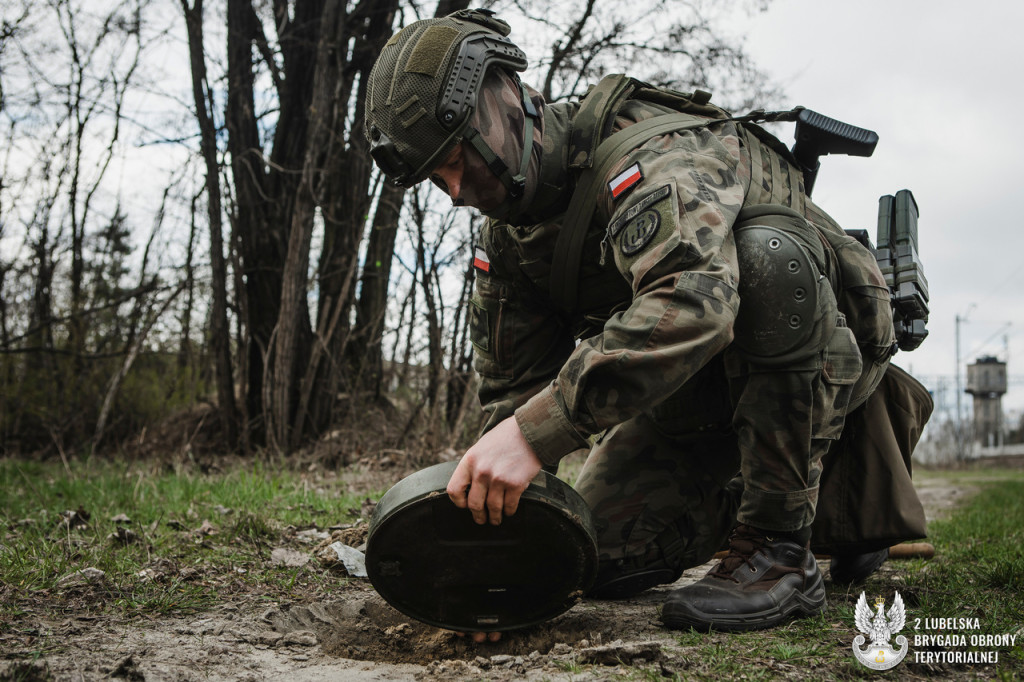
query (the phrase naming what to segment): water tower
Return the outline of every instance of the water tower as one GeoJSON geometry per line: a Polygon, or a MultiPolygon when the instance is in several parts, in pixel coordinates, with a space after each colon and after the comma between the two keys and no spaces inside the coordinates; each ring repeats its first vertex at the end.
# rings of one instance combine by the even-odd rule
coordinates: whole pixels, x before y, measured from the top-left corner
{"type": "Polygon", "coordinates": [[[975,363],[967,366],[967,385],[966,392],[973,396],[974,426],[975,438],[983,447],[1002,446],[1002,415],[1001,398],[1007,391],[1007,364],[992,356],[984,356],[977,359],[975,363]]]}

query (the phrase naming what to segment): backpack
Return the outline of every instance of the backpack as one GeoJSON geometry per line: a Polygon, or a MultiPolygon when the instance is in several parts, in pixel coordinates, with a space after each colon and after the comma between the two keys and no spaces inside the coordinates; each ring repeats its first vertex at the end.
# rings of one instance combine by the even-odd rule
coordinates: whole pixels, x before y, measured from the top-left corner
{"type": "Polygon", "coordinates": [[[584,241],[595,209],[603,178],[622,155],[651,138],[669,132],[702,127],[716,120],[729,119],[729,112],[709,104],[710,93],[698,91],[692,95],[653,87],[622,75],[612,75],[604,78],[585,95],[573,123],[568,150],[569,170],[577,173],[576,185],[565,214],[566,218],[556,242],[553,262],[562,266],[552,271],[549,290],[552,300],[562,309],[569,312],[575,310],[578,298],[578,281],[584,241]],[[632,96],[666,106],[677,111],[633,124],[609,136],[614,121],[614,115],[621,103],[632,96]]]}

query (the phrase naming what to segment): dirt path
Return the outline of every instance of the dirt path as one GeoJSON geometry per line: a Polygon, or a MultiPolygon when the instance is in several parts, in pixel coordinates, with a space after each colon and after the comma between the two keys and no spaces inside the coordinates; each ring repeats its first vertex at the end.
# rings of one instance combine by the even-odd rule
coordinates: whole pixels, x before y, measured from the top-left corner
{"type": "MultiPolygon", "coordinates": [[[[557,619],[494,644],[475,645],[446,632],[409,620],[383,602],[366,582],[350,585],[316,603],[301,605],[260,605],[257,601],[228,602],[200,616],[125,622],[109,619],[81,619],[70,613],[66,621],[40,624],[63,644],[63,650],[34,663],[0,664],[0,679],[51,680],[278,680],[296,682],[319,680],[454,680],[486,678],[492,680],[598,680],[626,674],[628,666],[680,671],[686,667],[687,650],[657,619],[657,608],[668,591],[701,577],[708,567],[690,569],[675,585],[653,589],[632,600],[613,602],[586,600],[557,619]]],[[[971,488],[926,476],[917,483],[930,520],[945,514],[971,494],[971,488]]],[[[881,570],[898,572],[892,561],[881,570]]],[[[790,672],[780,663],[779,676],[790,672]]]]}

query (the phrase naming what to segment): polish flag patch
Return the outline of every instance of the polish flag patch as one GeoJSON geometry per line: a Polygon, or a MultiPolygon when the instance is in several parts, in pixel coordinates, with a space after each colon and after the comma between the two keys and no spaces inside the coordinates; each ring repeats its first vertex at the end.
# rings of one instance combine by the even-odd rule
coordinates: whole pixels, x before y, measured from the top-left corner
{"type": "Polygon", "coordinates": [[[490,269],[490,262],[485,251],[480,247],[475,247],[473,263],[473,266],[483,272],[488,273],[490,269]]]}
{"type": "Polygon", "coordinates": [[[642,170],[638,163],[634,163],[618,175],[612,180],[608,184],[612,199],[616,200],[626,193],[630,189],[639,183],[643,178],[642,170]]]}

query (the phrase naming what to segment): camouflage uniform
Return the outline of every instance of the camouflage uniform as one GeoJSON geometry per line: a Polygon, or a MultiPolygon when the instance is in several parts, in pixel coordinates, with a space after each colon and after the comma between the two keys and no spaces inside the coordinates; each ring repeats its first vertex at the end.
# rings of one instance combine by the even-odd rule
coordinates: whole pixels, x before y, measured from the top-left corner
{"type": "MultiPolygon", "coordinates": [[[[888,291],[871,255],[864,249],[864,268],[851,288],[837,265],[836,244],[850,249],[835,223],[803,195],[802,175],[744,124],[716,120],[703,127],[654,137],[622,158],[605,181],[638,163],[643,178],[616,200],[605,184],[584,245],[577,310],[561,311],[547,294],[562,215],[527,225],[491,220],[480,235],[487,262],[478,270],[470,321],[488,429],[512,414],[541,461],[550,467],[574,450],[591,449],[577,487],[594,511],[603,561],[666,556],[677,570],[708,560],[736,520],[772,531],[808,529],[814,515],[821,456],[841,433],[846,412],[865,400],[885,370],[892,342],[892,319],[871,319],[888,310],[888,291]],[[773,222],[804,250],[817,275],[816,307],[805,344],[782,355],[761,353],[757,338],[733,338],[741,315],[741,272],[735,230],[742,208],[762,204],[790,207],[807,218],[773,222]],[[859,337],[846,324],[846,316],[867,318],[859,337]],[[742,470],[742,495],[731,480],[742,470]],[[866,315],[859,315],[857,295],[864,296],[866,315]],[[885,296],[886,306],[866,305],[885,296]]],[[[543,105],[543,161],[538,201],[564,205],[572,191],[566,168],[567,137],[579,104],[543,105]]],[[[659,105],[630,99],[616,114],[614,129],[669,111],[659,105]]],[[[754,285],[751,296],[756,298],[756,274],[742,272],[754,285]]]]}

